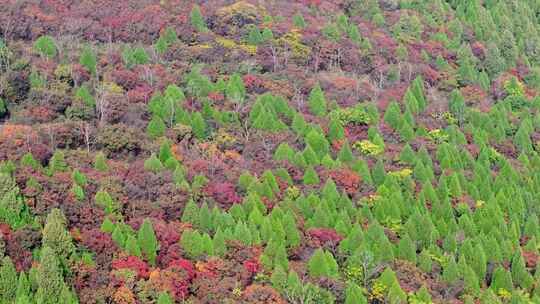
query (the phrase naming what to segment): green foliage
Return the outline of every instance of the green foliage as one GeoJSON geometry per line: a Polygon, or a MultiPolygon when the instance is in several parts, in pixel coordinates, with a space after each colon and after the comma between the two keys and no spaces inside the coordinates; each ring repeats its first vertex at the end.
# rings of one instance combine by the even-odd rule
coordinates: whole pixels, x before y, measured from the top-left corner
{"type": "Polygon", "coordinates": [[[57,209],[54,209],[48,214],[42,234],[42,244],[54,251],[55,255],[62,260],[63,259],[67,259],[74,252],[75,248],[71,235],[67,229],[67,221],[61,210],[57,209]]]}
{"type": "Polygon", "coordinates": [[[208,129],[206,122],[202,116],[200,112],[194,112],[191,117],[191,125],[193,133],[197,139],[202,139],[206,138],[207,134],[207,127],[208,129]]]}
{"type": "Polygon", "coordinates": [[[346,290],[345,291],[345,304],[366,304],[368,303],[365,297],[362,292],[362,289],[357,285],[353,283],[349,283],[346,290]]]}
{"type": "Polygon", "coordinates": [[[163,136],[165,134],[166,128],[165,122],[160,117],[156,116],[155,115],[149,123],[148,122],[147,128],[146,130],[148,135],[153,139],[163,136]]]}
{"type": "Polygon", "coordinates": [[[37,267],[36,275],[37,291],[35,296],[37,303],[44,304],[53,304],[58,303],[58,300],[61,296],[64,285],[62,272],[55,251],[49,247],[44,246],[41,252],[39,265],[37,267]]]}
{"type": "Polygon", "coordinates": [[[226,86],[225,91],[227,98],[228,98],[237,103],[243,103],[246,95],[246,91],[243,80],[239,74],[235,73],[229,79],[226,86]]]}
{"type": "Polygon", "coordinates": [[[316,84],[314,88],[312,89],[310,93],[308,102],[309,108],[311,113],[317,116],[322,116],[326,114],[327,112],[327,104],[325,96],[319,84],[316,84]]]}
{"type": "Polygon", "coordinates": [[[306,23],[304,18],[302,14],[298,13],[293,16],[293,22],[294,26],[298,27],[299,28],[304,28],[306,27],[306,23]]]}
{"type": "Polygon", "coordinates": [[[159,248],[159,244],[154,231],[152,224],[149,219],[145,219],[139,229],[137,236],[138,243],[140,247],[143,254],[150,263],[151,265],[155,265],[156,262],[157,252],[159,248]]]}
{"type": "Polygon", "coordinates": [[[174,303],[173,300],[170,295],[166,292],[160,292],[157,300],[157,304],[172,304],[174,303]]]}
{"type": "Polygon", "coordinates": [[[95,75],[97,71],[97,58],[95,54],[93,49],[88,45],[85,45],[83,49],[80,56],[79,63],[83,66],[93,75],[95,75]]]}
{"type": "Polygon", "coordinates": [[[204,32],[208,31],[206,24],[206,23],[198,5],[194,5],[192,8],[190,16],[190,20],[191,24],[196,31],[200,32],[204,32]]]}
{"type": "Polygon", "coordinates": [[[159,158],[154,154],[156,153],[152,153],[150,157],[144,161],[144,167],[145,171],[148,171],[156,174],[160,172],[164,169],[163,165],[159,158]]]}
{"type": "Polygon", "coordinates": [[[105,155],[101,151],[97,153],[94,159],[94,169],[100,172],[107,172],[108,170],[109,169],[107,164],[105,155]]]}
{"type": "Polygon", "coordinates": [[[18,280],[17,276],[17,272],[11,258],[6,256],[2,260],[0,268],[0,302],[5,303],[12,303],[15,299],[16,295],[16,291],[15,286],[16,288],[18,280]]]}
{"type": "Polygon", "coordinates": [[[53,175],[58,172],[62,172],[67,171],[68,167],[65,161],[64,157],[64,153],[60,150],[56,150],[49,161],[48,168],[48,174],[52,176],[53,175]]]}
{"type": "Polygon", "coordinates": [[[98,191],[97,191],[94,199],[96,204],[101,207],[104,208],[106,214],[108,214],[115,213],[119,208],[119,207],[118,203],[114,201],[107,191],[106,191],[102,189],[98,191]]]}
{"type": "Polygon", "coordinates": [[[122,57],[123,61],[126,66],[126,67],[131,68],[137,65],[147,64],[150,60],[149,56],[146,51],[142,46],[138,46],[134,48],[128,46],[123,49],[122,53],[122,57]]]}
{"type": "Polygon", "coordinates": [[[57,48],[54,39],[50,36],[46,35],[42,35],[44,36],[41,36],[35,41],[33,46],[34,50],[38,52],[41,56],[46,58],[49,59],[56,57],[57,53],[57,48]]]}
{"type": "Polygon", "coordinates": [[[326,277],[333,278],[337,278],[339,274],[338,271],[339,271],[338,266],[331,252],[319,248],[315,251],[311,257],[308,262],[308,269],[309,273],[313,278],[326,277]]]}

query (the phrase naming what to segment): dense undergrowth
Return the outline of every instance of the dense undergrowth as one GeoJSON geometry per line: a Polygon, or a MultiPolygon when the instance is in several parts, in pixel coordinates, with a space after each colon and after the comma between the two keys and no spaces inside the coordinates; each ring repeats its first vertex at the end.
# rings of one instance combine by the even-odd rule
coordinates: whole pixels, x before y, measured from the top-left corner
{"type": "Polygon", "coordinates": [[[96,303],[300,303],[304,304],[349,303],[540,303],[540,19],[540,2],[532,0],[378,0],[230,1],[71,0],[29,1],[0,0],[0,304],[96,303]]]}

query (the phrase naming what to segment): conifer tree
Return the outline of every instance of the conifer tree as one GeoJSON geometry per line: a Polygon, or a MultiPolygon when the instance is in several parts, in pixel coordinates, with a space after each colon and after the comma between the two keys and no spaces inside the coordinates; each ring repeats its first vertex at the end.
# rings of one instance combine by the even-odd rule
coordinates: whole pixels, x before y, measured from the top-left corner
{"type": "Polygon", "coordinates": [[[168,292],[160,292],[157,300],[157,304],[172,304],[174,303],[172,298],[171,297],[168,292]]]}
{"type": "Polygon", "coordinates": [[[344,140],[346,141],[343,143],[341,148],[338,154],[338,160],[342,162],[343,163],[349,163],[353,161],[354,159],[354,157],[349,143],[348,140],[344,140]]]}
{"type": "Polygon", "coordinates": [[[408,122],[404,121],[401,125],[399,129],[400,136],[404,142],[409,142],[415,138],[415,134],[413,129],[408,122]]]}
{"type": "Polygon", "coordinates": [[[399,105],[396,101],[391,101],[386,110],[383,118],[385,123],[386,123],[396,130],[400,127],[402,118],[401,117],[401,111],[399,105]]]}
{"type": "Polygon", "coordinates": [[[44,246],[41,252],[40,259],[40,263],[37,268],[36,275],[37,291],[35,296],[37,303],[44,304],[56,304],[61,295],[64,285],[62,273],[55,251],[48,246],[44,246]]]}
{"type": "Polygon", "coordinates": [[[413,81],[410,88],[418,103],[420,111],[424,111],[427,105],[427,102],[424,93],[424,89],[422,76],[417,76],[413,81]]]}
{"type": "Polygon", "coordinates": [[[90,46],[86,45],[83,49],[79,60],[79,63],[87,69],[92,75],[96,75],[97,69],[97,58],[94,52],[90,46]]]}
{"type": "Polygon", "coordinates": [[[181,221],[185,223],[189,223],[193,224],[197,228],[199,224],[199,209],[198,207],[192,199],[190,199],[184,208],[182,216],[181,221]]]}
{"type": "Polygon", "coordinates": [[[149,219],[145,219],[139,229],[137,237],[139,245],[143,254],[147,258],[151,265],[155,265],[157,255],[157,251],[159,247],[159,244],[153,229],[152,224],[149,219]]]}
{"type": "Polygon", "coordinates": [[[35,42],[33,46],[36,51],[43,57],[49,59],[57,56],[57,48],[54,40],[51,36],[45,35],[44,36],[40,36],[35,42]]]}
{"type": "Polygon", "coordinates": [[[15,267],[10,257],[7,256],[2,259],[2,262],[0,268],[0,303],[11,303],[15,300],[16,292],[17,280],[18,282],[17,273],[15,267]]]}
{"type": "Polygon", "coordinates": [[[317,248],[311,257],[308,262],[308,267],[309,275],[314,278],[325,277],[329,276],[330,271],[329,266],[327,263],[327,258],[325,253],[323,249],[317,248]]]}
{"type": "Polygon", "coordinates": [[[450,96],[449,107],[450,113],[452,113],[459,122],[462,123],[464,119],[465,111],[465,101],[459,90],[455,89],[457,90],[452,91],[451,95],[450,96]]]}
{"type": "Polygon", "coordinates": [[[343,139],[345,135],[344,134],[344,129],[341,123],[338,119],[331,119],[328,128],[329,128],[328,133],[328,137],[331,143],[332,142],[337,141],[343,139]]]}
{"type": "Polygon", "coordinates": [[[415,159],[416,161],[416,156],[414,151],[413,151],[411,147],[407,142],[400,153],[399,158],[400,161],[407,164],[414,164],[415,159]]]}
{"type": "Polygon", "coordinates": [[[522,255],[520,251],[518,250],[512,259],[511,269],[511,273],[513,281],[516,285],[524,289],[528,289],[532,286],[533,282],[533,278],[532,277],[526,268],[524,260],[522,255]]]}
{"type": "Polygon", "coordinates": [[[492,280],[490,286],[491,289],[497,292],[502,289],[511,292],[513,289],[512,275],[505,269],[501,266],[498,266],[493,273],[492,280]]]}
{"type": "Polygon", "coordinates": [[[192,114],[191,121],[191,125],[193,133],[197,139],[202,139],[206,138],[207,134],[207,126],[206,122],[202,116],[200,112],[195,112],[192,114]]]}
{"type": "Polygon", "coordinates": [[[463,277],[465,292],[469,294],[476,295],[480,292],[480,289],[479,280],[476,274],[472,268],[466,265],[462,267],[463,277]]]}
{"type": "Polygon", "coordinates": [[[268,27],[265,27],[262,32],[262,38],[263,42],[273,41],[274,37],[272,30],[268,27]]]}
{"type": "Polygon", "coordinates": [[[154,115],[154,116],[147,126],[147,134],[153,139],[155,139],[164,135],[166,130],[166,126],[163,120],[159,117],[154,115]]]}
{"type": "Polygon", "coordinates": [[[60,259],[64,259],[68,258],[75,249],[73,244],[71,235],[66,228],[67,221],[64,215],[61,210],[57,209],[53,209],[48,215],[46,221],[45,226],[42,233],[42,244],[47,247],[53,250],[60,259]]]}
{"type": "Polygon", "coordinates": [[[423,302],[424,303],[432,303],[432,297],[425,285],[421,285],[423,286],[416,292],[417,298],[419,300],[423,302]]]}
{"type": "Polygon", "coordinates": [[[386,172],[385,170],[383,161],[380,159],[378,159],[373,169],[372,170],[372,178],[375,184],[378,185],[382,184],[384,181],[386,177],[386,172]]]}
{"type": "Polygon", "coordinates": [[[302,14],[298,13],[293,16],[293,22],[294,26],[295,26],[302,29],[306,27],[306,23],[304,18],[302,14]]]}
{"type": "Polygon", "coordinates": [[[239,74],[235,73],[230,78],[227,83],[225,91],[227,97],[237,103],[241,103],[245,100],[246,91],[243,80],[242,79],[239,74]]]}
{"type": "Polygon", "coordinates": [[[315,130],[311,130],[306,136],[305,140],[306,144],[310,146],[317,155],[319,159],[321,159],[330,152],[330,145],[326,139],[324,135],[323,135],[319,132],[315,130]]]}
{"type": "Polygon", "coordinates": [[[213,241],[213,245],[214,253],[218,256],[222,256],[226,253],[227,249],[225,241],[225,236],[224,234],[219,227],[218,227],[215,234],[214,233],[213,241]]]}
{"type": "Polygon", "coordinates": [[[150,157],[144,161],[144,167],[145,171],[156,173],[156,174],[162,171],[164,167],[162,163],[158,157],[153,153],[152,153],[150,157]]]}
{"type": "Polygon", "coordinates": [[[129,235],[126,240],[125,243],[125,249],[128,254],[132,256],[135,256],[141,258],[142,256],[141,248],[140,247],[137,241],[134,236],[130,235],[129,235]]]}
{"type": "Polygon", "coordinates": [[[53,175],[57,172],[62,172],[67,171],[68,167],[65,161],[64,154],[61,150],[56,150],[49,161],[48,170],[49,175],[53,175]]]}
{"type": "Polygon", "coordinates": [[[449,261],[447,262],[446,267],[443,268],[442,279],[446,282],[450,284],[454,284],[460,278],[458,266],[453,257],[450,257],[449,261]]]}
{"type": "Polygon", "coordinates": [[[107,233],[111,233],[114,231],[115,227],[114,223],[108,218],[110,217],[105,217],[105,218],[101,226],[100,225],[100,230],[103,232],[107,233]]]}
{"type": "Polygon", "coordinates": [[[362,290],[357,284],[350,282],[349,283],[347,288],[345,291],[345,304],[367,304],[367,301],[365,297],[362,292],[362,290]]]}
{"type": "Polygon", "coordinates": [[[277,161],[284,161],[282,160],[292,161],[294,157],[295,152],[294,151],[286,142],[284,142],[279,145],[274,153],[273,159],[277,161]]]}
{"type": "Polygon", "coordinates": [[[416,246],[411,239],[408,234],[405,234],[400,240],[398,247],[398,254],[399,258],[410,261],[414,264],[416,264],[416,246]]]}
{"type": "Polygon", "coordinates": [[[314,88],[311,91],[309,96],[309,100],[308,102],[311,113],[317,116],[321,116],[325,115],[327,111],[327,107],[326,100],[324,93],[321,88],[319,84],[316,84],[314,88]]]}
{"type": "Polygon", "coordinates": [[[319,156],[318,156],[310,145],[307,145],[304,150],[302,154],[305,164],[311,166],[315,166],[320,164],[320,160],[319,156]]]}
{"type": "Polygon", "coordinates": [[[104,154],[101,151],[97,153],[94,160],[94,169],[101,172],[105,172],[108,171],[108,166],[106,162],[106,158],[104,154]]]}
{"type": "Polygon", "coordinates": [[[121,248],[124,248],[125,244],[126,238],[122,230],[119,225],[116,225],[112,233],[111,237],[114,242],[121,248]]]}
{"type": "Polygon", "coordinates": [[[201,32],[205,32],[208,30],[204,19],[200,10],[200,8],[198,5],[194,5],[192,8],[191,12],[190,17],[191,24],[196,31],[201,32]]]}
{"type": "Polygon", "coordinates": [[[404,99],[404,103],[409,110],[414,114],[418,114],[420,110],[420,106],[418,101],[415,96],[410,89],[408,89],[405,94],[404,99]]]}
{"type": "MultiPolygon", "coordinates": [[[[16,291],[16,297],[17,301],[21,300],[27,300],[27,302],[23,302],[21,301],[21,303],[29,303],[29,299],[28,298],[30,294],[30,290],[31,288],[30,283],[26,274],[24,271],[21,271],[17,282],[16,291]]],[[[17,304],[19,303],[18,301],[17,304]]]]}
{"type": "Polygon", "coordinates": [[[248,32],[247,39],[246,39],[249,44],[254,45],[259,45],[261,42],[262,44],[263,38],[261,32],[257,26],[251,26],[248,32]]]}
{"type": "Polygon", "coordinates": [[[315,185],[320,183],[320,180],[318,175],[316,171],[311,166],[306,169],[306,170],[303,177],[303,181],[304,185],[315,185]]]}

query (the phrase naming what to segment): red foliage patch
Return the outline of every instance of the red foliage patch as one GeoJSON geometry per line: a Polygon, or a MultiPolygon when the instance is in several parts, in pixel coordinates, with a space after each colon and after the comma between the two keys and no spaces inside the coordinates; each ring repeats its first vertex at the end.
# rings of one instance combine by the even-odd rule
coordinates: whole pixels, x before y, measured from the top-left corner
{"type": "Polygon", "coordinates": [[[139,278],[148,278],[149,273],[149,269],[147,264],[139,258],[135,256],[128,256],[117,259],[112,262],[112,268],[116,270],[123,269],[128,269],[132,270],[136,272],[139,278]]]}
{"type": "Polygon", "coordinates": [[[316,241],[317,245],[321,246],[327,244],[332,245],[336,245],[344,238],[338,234],[335,229],[329,228],[312,228],[308,230],[308,234],[312,239],[316,241]]]}
{"type": "Polygon", "coordinates": [[[361,177],[355,172],[349,169],[343,168],[344,169],[339,169],[335,171],[330,172],[330,175],[335,182],[337,186],[343,188],[347,193],[351,195],[357,192],[360,186],[361,181],[361,177]]]}
{"type": "Polygon", "coordinates": [[[241,197],[237,193],[233,184],[229,182],[222,182],[220,183],[216,183],[208,185],[205,189],[206,193],[211,196],[220,204],[226,207],[230,207],[232,205],[241,201],[241,197]]]}
{"type": "Polygon", "coordinates": [[[261,269],[261,265],[258,259],[254,258],[244,261],[243,266],[246,271],[253,275],[254,274],[258,273],[261,269]]]}

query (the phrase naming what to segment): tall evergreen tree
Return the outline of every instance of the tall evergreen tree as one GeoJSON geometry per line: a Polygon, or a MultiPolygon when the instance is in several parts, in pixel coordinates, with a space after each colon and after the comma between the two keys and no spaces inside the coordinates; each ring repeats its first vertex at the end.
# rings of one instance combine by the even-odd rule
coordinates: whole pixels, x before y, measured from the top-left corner
{"type": "Polygon", "coordinates": [[[64,285],[62,273],[55,250],[45,245],[41,251],[39,267],[37,266],[36,276],[37,290],[35,298],[38,304],[56,304],[60,298],[64,285]]]}
{"type": "Polygon", "coordinates": [[[2,262],[0,268],[0,297],[1,303],[11,303],[15,300],[17,281],[18,283],[17,273],[14,265],[10,257],[7,256],[2,259],[2,262]]]}
{"type": "Polygon", "coordinates": [[[159,244],[154,231],[152,224],[149,219],[144,219],[143,223],[139,229],[137,237],[138,239],[139,245],[143,254],[148,260],[152,265],[155,265],[159,244]]]}
{"type": "Polygon", "coordinates": [[[311,91],[309,96],[309,100],[308,102],[311,113],[317,116],[322,116],[326,114],[327,110],[327,104],[325,96],[319,84],[316,84],[314,88],[311,91]]]}
{"type": "Polygon", "coordinates": [[[201,32],[205,32],[208,30],[206,24],[206,23],[202,14],[199,6],[195,4],[192,8],[190,16],[190,20],[191,24],[196,31],[201,32]]]}

